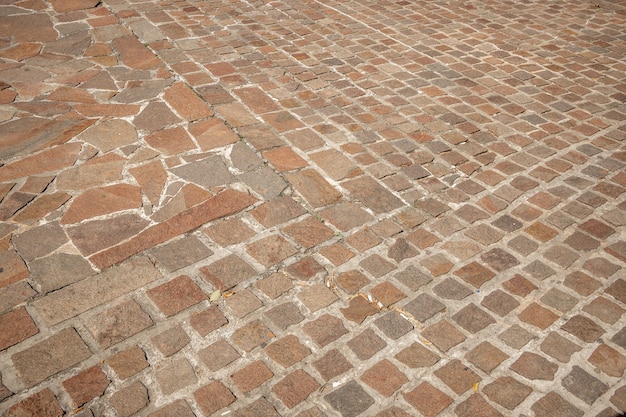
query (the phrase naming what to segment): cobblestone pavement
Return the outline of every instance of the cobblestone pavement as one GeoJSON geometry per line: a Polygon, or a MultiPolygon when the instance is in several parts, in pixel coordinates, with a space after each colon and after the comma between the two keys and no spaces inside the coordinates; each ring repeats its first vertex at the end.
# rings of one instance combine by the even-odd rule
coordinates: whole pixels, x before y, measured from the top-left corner
{"type": "Polygon", "coordinates": [[[594,0],[461,1],[351,0],[0,0],[0,410],[9,417],[74,415],[84,417],[300,416],[442,416],[611,417],[626,412],[626,197],[626,2],[594,0]]]}

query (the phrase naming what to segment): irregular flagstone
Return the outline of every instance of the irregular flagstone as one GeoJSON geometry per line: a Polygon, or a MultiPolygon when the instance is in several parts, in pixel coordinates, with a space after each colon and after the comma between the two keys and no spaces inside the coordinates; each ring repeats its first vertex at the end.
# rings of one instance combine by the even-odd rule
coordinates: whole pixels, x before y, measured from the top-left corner
{"type": "Polygon", "coordinates": [[[176,127],[174,128],[161,130],[147,136],[144,139],[149,145],[159,150],[165,155],[174,155],[195,149],[196,146],[186,131],[183,127],[176,127]]]}
{"type": "MultiPolygon", "coordinates": [[[[29,102],[14,102],[11,106],[21,111],[30,113],[35,116],[46,118],[65,114],[71,112],[71,106],[65,102],[53,101],[39,101],[36,99],[29,102]]],[[[23,97],[22,91],[19,95],[23,97]]]]}
{"type": "Polygon", "coordinates": [[[105,220],[96,220],[78,225],[67,229],[67,233],[74,244],[83,255],[90,255],[99,251],[115,245],[139,233],[147,227],[149,223],[148,221],[135,214],[125,214],[105,220]]]}
{"type": "Polygon", "coordinates": [[[226,165],[220,156],[216,155],[199,161],[194,162],[171,169],[171,172],[181,178],[197,184],[206,189],[219,185],[225,185],[233,182],[234,178],[226,165]]]}
{"type": "Polygon", "coordinates": [[[58,35],[49,16],[42,13],[29,14],[27,18],[23,15],[0,16],[0,37],[12,37],[15,43],[30,42],[44,42],[56,40],[58,35]]]}
{"type": "Polygon", "coordinates": [[[44,294],[81,280],[91,275],[95,272],[87,261],[82,256],[70,254],[61,253],[38,259],[30,263],[30,279],[39,293],[44,294]]]}
{"type": "MultiPolygon", "coordinates": [[[[93,124],[94,120],[49,120],[36,117],[28,117],[11,121],[0,126],[3,132],[0,138],[0,159],[5,159],[12,158],[16,156],[23,156],[58,145],[63,144],[93,124]]],[[[49,162],[54,164],[54,160],[49,162]]]]}
{"type": "Polygon", "coordinates": [[[124,89],[113,98],[114,101],[121,103],[135,103],[155,98],[160,94],[161,94],[166,87],[171,84],[172,80],[147,80],[137,83],[133,83],[132,87],[124,89]]]}
{"type": "Polygon", "coordinates": [[[146,257],[137,257],[116,267],[72,284],[38,299],[34,303],[35,307],[49,325],[54,325],[82,313],[159,279],[161,275],[154,265],[146,257]]]}
{"type": "Polygon", "coordinates": [[[44,44],[43,53],[61,54],[71,56],[81,56],[92,41],[91,34],[85,30],[83,31],[79,31],[69,34],[51,42],[47,42],[44,44]]]}
{"type": "Polygon", "coordinates": [[[176,215],[165,222],[151,227],[147,229],[128,241],[90,257],[91,261],[100,269],[107,268],[149,248],[165,242],[172,238],[191,231],[210,221],[235,213],[255,203],[257,199],[250,194],[230,189],[227,190],[210,198],[203,203],[195,206],[190,209],[176,215]]]}
{"type": "Polygon", "coordinates": [[[134,118],[134,125],[139,129],[145,130],[149,132],[154,132],[178,123],[181,121],[176,115],[175,116],[166,104],[162,102],[150,102],[141,112],[141,113],[134,118]]]}
{"type": "Polygon", "coordinates": [[[129,170],[129,171],[135,178],[141,187],[143,192],[148,198],[153,205],[158,205],[160,201],[160,197],[167,180],[167,173],[160,161],[154,161],[129,170]]]}
{"type": "Polygon", "coordinates": [[[193,184],[187,184],[171,199],[158,211],[152,216],[152,219],[158,222],[164,221],[173,216],[206,200],[211,197],[211,193],[193,184]]]}
{"type": "Polygon", "coordinates": [[[73,106],[74,110],[86,117],[100,117],[104,116],[115,117],[129,117],[138,114],[140,106],[136,104],[78,104],[73,106]]]}
{"type": "Polygon", "coordinates": [[[29,262],[33,260],[47,255],[53,252],[63,245],[69,240],[62,228],[58,222],[54,222],[45,224],[41,226],[35,227],[13,236],[12,242],[15,248],[23,259],[29,262]]]}
{"type": "Polygon", "coordinates": [[[94,8],[101,2],[98,0],[49,0],[55,11],[61,13],[65,13],[69,12],[94,8]]]}
{"type": "Polygon", "coordinates": [[[189,122],[212,116],[213,114],[207,103],[200,98],[195,92],[182,83],[179,82],[174,84],[165,91],[164,97],[167,102],[173,107],[180,117],[189,122]]]}
{"type": "Polygon", "coordinates": [[[222,120],[215,118],[201,121],[194,123],[189,126],[189,131],[195,138],[198,144],[203,151],[206,151],[235,143],[239,141],[239,137],[230,129],[226,126],[222,120]]]}
{"type": "Polygon", "coordinates": [[[0,57],[17,61],[21,61],[25,59],[30,58],[37,55],[40,51],[42,46],[40,43],[30,42],[26,42],[14,46],[10,48],[0,51],[0,57]]]}
{"type": "Polygon", "coordinates": [[[61,224],[67,224],[78,223],[84,220],[111,213],[141,207],[142,203],[140,188],[129,184],[118,184],[100,188],[88,190],[74,199],[70,206],[61,220],[61,224]]]}
{"type": "Polygon", "coordinates": [[[123,63],[131,68],[140,69],[156,69],[160,64],[159,58],[133,36],[125,36],[123,37],[117,38],[112,41],[112,46],[119,54],[123,63]]]}
{"type": "Polygon", "coordinates": [[[0,181],[5,181],[55,171],[73,165],[78,158],[79,153],[81,149],[81,144],[77,143],[70,143],[57,146],[40,153],[0,167],[0,181]]]}
{"type": "Polygon", "coordinates": [[[25,224],[32,224],[40,220],[63,205],[71,196],[65,193],[53,193],[55,194],[44,195],[38,198],[19,211],[12,219],[15,222],[25,224]]]}
{"type": "Polygon", "coordinates": [[[81,140],[91,144],[103,152],[107,152],[111,150],[135,143],[138,139],[136,129],[127,121],[120,119],[110,119],[94,125],[90,127],[77,136],[77,140],[81,140]]]}
{"type": "Polygon", "coordinates": [[[18,192],[14,192],[2,201],[0,205],[0,221],[4,221],[9,219],[15,213],[34,199],[35,195],[33,194],[18,192]]]}
{"type": "MultiPolygon", "coordinates": [[[[62,172],[57,176],[56,183],[57,189],[62,190],[77,191],[100,186],[113,182],[118,181],[122,179],[122,171],[125,161],[122,157],[116,154],[111,153],[103,156],[91,159],[83,164],[69,169],[62,172]]],[[[0,176],[3,169],[0,167],[0,176]]]]}
{"type": "Polygon", "coordinates": [[[29,277],[29,272],[24,262],[15,250],[10,250],[6,251],[0,252],[0,288],[3,288],[9,285],[25,279],[29,277]]]}
{"type": "Polygon", "coordinates": [[[50,100],[68,102],[96,103],[96,101],[93,96],[83,89],[72,87],[63,86],[56,90],[50,93],[47,98],[50,100]]]}

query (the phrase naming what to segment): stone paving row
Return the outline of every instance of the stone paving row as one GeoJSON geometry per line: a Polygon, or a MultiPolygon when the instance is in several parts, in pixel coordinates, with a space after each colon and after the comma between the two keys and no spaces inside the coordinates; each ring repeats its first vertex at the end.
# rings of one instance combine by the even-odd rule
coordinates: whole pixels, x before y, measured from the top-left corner
{"type": "Polygon", "coordinates": [[[0,0],[0,411],[7,416],[335,416],[551,416],[618,416],[626,412],[626,272],[626,61],[626,1],[515,1],[231,0],[0,0]]]}

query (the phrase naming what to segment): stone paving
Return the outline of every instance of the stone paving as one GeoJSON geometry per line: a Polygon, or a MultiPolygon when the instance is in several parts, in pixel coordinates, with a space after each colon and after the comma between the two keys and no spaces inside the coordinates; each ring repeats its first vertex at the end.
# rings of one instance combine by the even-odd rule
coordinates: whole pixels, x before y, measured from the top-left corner
{"type": "Polygon", "coordinates": [[[0,0],[0,411],[9,417],[74,415],[79,417],[322,416],[441,416],[612,417],[626,412],[626,197],[626,1],[387,0],[0,0]]]}

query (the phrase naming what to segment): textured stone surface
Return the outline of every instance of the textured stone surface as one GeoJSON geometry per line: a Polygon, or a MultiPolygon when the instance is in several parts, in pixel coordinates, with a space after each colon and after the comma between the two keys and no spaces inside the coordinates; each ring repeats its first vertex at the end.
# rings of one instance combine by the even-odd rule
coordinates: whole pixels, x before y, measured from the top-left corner
{"type": "Polygon", "coordinates": [[[0,282],[0,407],[8,416],[39,415],[187,417],[201,415],[324,417],[328,416],[612,416],[624,412],[626,269],[626,162],[624,37],[626,7],[623,2],[442,2],[350,0],[249,2],[238,0],[168,2],[117,0],[5,0],[0,3],[0,282]]]}

